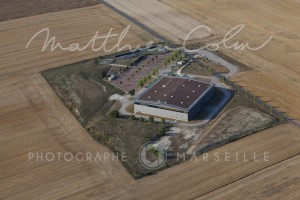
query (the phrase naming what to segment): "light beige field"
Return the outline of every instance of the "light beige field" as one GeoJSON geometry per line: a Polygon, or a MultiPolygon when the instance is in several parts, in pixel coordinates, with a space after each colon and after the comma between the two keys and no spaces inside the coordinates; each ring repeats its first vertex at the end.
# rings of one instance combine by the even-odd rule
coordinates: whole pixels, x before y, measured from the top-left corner
{"type": "MultiPolygon", "coordinates": [[[[118,161],[97,162],[40,162],[28,161],[28,152],[84,152],[99,153],[110,152],[107,148],[93,141],[56,95],[38,72],[44,69],[51,68],[106,54],[102,51],[96,53],[89,50],[82,52],[66,52],[58,51],[41,53],[40,48],[44,38],[40,38],[34,42],[34,46],[26,50],[25,46],[30,36],[39,29],[49,26],[58,40],[65,44],[75,42],[86,43],[96,30],[106,33],[112,26],[117,28],[116,32],[120,33],[129,22],[102,6],[96,6],[88,8],[67,11],[0,23],[0,174],[0,199],[131,199],[190,199],[207,195],[217,195],[230,184],[240,183],[248,185],[247,191],[242,189],[245,195],[257,188],[253,182],[252,176],[257,176],[259,181],[264,184],[264,189],[258,190],[257,197],[264,195],[272,195],[280,197],[284,192],[277,194],[278,182],[285,178],[288,184],[284,186],[289,195],[299,196],[300,194],[292,175],[299,163],[300,143],[299,129],[289,125],[284,125],[255,134],[215,150],[221,154],[227,151],[251,154],[257,151],[257,158],[261,160],[262,152],[269,152],[270,161],[257,163],[252,160],[248,162],[194,162],[190,161],[137,181],[132,179],[118,161]],[[267,179],[270,184],[264,183],[264,175],[259,172],[269,171],[267,179]],[[262,193],[269,188],[273,188],[275,192],[270,191],[262,193]],[[279,180],[276,172],[280,172],[282,179],[279,180]],[[275,163],[279,163],[280,169],[276,168],[275,163]],[[290,162],[285,160],[294,156],[290,162]]],[[[134,31],[129,33],[131,44],[145,44],[146,40],[152,39],[147,33],[135,27],[134,31]]],[[[225,195],[235,195],[235,187],[225,195]]],[[[114,45],[116,39],[110,42],[110,46],[114,45]]]]}
{"type": "MultiPolygon", "coordinates": [[[[38,72],[45,69],[64,65],[105,54],[103,50],[93,53],[90,49],[82,52],[47,51],[43,53],[41,49],[45,36],[37,38],[29,49],[25,49],[26,44],[33,34],[42,28],[49,27],[51,36],[57,36],[57,40],[65,45],[77,42],[81,44],[86,44],[98,29],[103,36],[113,27],[115,33],[120,34],[127,24],[131,24],[132,28],[126,37],[129,44],[134,45],[145,45],[152,37],[126,20],[120,17],[105,7],[99,6],[48,14],[0,23],[0,152],[0,199],[84,199],[88,198],[105,199],[113,199],[124,195],[128,186],[134,182],[130,176],[119,162],[108,160],[104,162],[69,162],[65,161],[43,162],[28,161],[28,153],[53,152],[70,152],[75,154],[79,152],[96,154],[97,152],[101,155],[110,150],[94,141],[81,126],[56,95],[38,72]]],[[[110,48],[117,43],[118,38],[111,38],[108,42],[107,48],[110,48]]]]}
{"type": "MultiPolygon", "coordinates": [[[[218,190],[223,187],[232,192],[232,196],[239,195],[235,193],[236,187],[227,187],[228,184],[238,181],[249,185],[255,187],[255,185],[245,179],[252,174],[260,176],[259,171],[264,169],[269,170],[270,179],[275,179],[270,181],[269,188],[265,188],[257,191],[253,196],[257,198],[261,196],[264,189],[275,190],[270,195],[276,194],[277,190],[273,185],[279,184],[276,172],[277,168],[270,166],[299,154],[300,150],[299,139],[300,141],[299,129],[291,126],[279,126],[252,135],[221,147],[209,152],[208,160],[203,160],[202,155],[197,158],[164,171],[157,175],[148,177],[138,181],[139,187],[135,188],[129,193],[133,195],[132,199],[192,199],[206,195],[218,190]],[[219,153],[220,158],[219,162],[214,160],[215,153],[219,153]],[[225,152],[229,153],[230,157],[229,161],[225,161],[225,152]],[[269,158],[264,160],[264,152],[268,152],[269,158]],[[254,161],[253,153],[256,152],[256,161],[254,161]],[[238,161],[236,161],[236,153],[239,153],[238,161]],[[246,156],[244,160],[244,152],[246,156]]],[[[286,186],[285,191],[278,191],[282,193],[289,190],[289,195],[300,195],[299,190],[293,184],[286,186]]],[[[293,172],[297,173],[293,168],[289,168],[289,162],[281,163],[282,171],[292,174],[293,172]]],[[[244,194],[248,191],[255,190],[255,188],[243,188],[244,194]]],[[[290,176],[284,181],[291,181],[294,177],[290,176]]],[[[224,198],[220,193],[221,199],[231,199],[229,198],[224,198]]],[[[295,178],[300,176],[296,173],[295,178]]],[[[298,155],[295,159],[299,160],[298,155]]],[[[296,179],[295,183],[300,181],[296,179]]],[[[246,199],[247,195],[242,197],[246,199]]]]}
{"type": "MultiPolygon", "coordinates": [[[[187,37],[187,36],[192,30],[200,25],[202,25],[201,21],[196,20],[189,16],[184,14],[177,9],[174,9],[164,4],[159,1],[153,0],[105,0],[105,1],[126,14],[140,22],[171,41],[179,44],[183,44],[183,42],[187,37]]],[[[196,34],[191,34],[187,41],[193,40],[200,39],[210,36],[210,32],[204,30],[195,35],[196,34]]]]}
{"type": "Polygon", "coordinates": [[[297,191],[300,186],[300,156],[298,155],[270,167],[262,170],[241,180],[225,186],[203,196],[197,199],[208,199],[206,200],[215,199],[221,199],[219,200],[228,199],[234,199],[238,200],[242,199],[246,197],[249,199],[299,199],[299,193],[294,191],[297,191]]]}
{"type": "Polygon", "coordinates": [[[43,161],[36,161],[37,158],[29,160],[28,156],[29,152],[37,153],[58,152],[70,152],[75,155],[78,152],[90,152],[95,155],[98,151],[102,156],[104,152],[111,152],[106,148],[93,141],[48,85],[41,75],[37,74],[34,74],[24,77],[19,76],[12,79],[1,79],[0,84],[0,153],[0,199],[57,199],[61,198],[72,199],[81,199],[88,196],[91,198],[96,196],[106,198],[115,198],[125,192],[124,188],[133,181],[119,162],[112,162],[110,159],[105,162],[69,162],[63,160],[51,162],[43,161]],[[110,190],[114,187],[114,193],[110,190]]]}
{"type": "MultiPolygon", "coordinates": [[[[126,45],[130,45],[135,48],[139,45],[146,45],[150,40],[157,41],[148,34],[139,28],[102,5],[84,8],[41,15],[0,23],[0,61],[0,76],[14,76],[18,74],[23,75],[27,73],[37,72],[46,69],[76,62],[102,55],[114,53],[119,49],[113,47],[117,45],[121,32],[129,25],[131,26],[129,31],[120,44],[120,49],[126,45]],[[45,52],[42,52],[42,47],[47,37],[46,33],[41,34],[34,39],[27,50],[26,46],[29,41],[36,33],[45,28],[49,28],[49,38],[56,37],[56,45],[59,41],[64,48],[74,43],[79,43],[81,48],[88,44],[95,34],[99,31],[98,36],[106,36],[112,28],[112,34],[117,34],[117,36],[111,37],[107,40],[105,47],[108,50],[112,49],[114,51],[104,52],[104,47],[98,51],[92,51],[91,45],[83,51],[79,52],[62,51],[59,48],[53,52],[50,51],[52,45],[49,45],[45,52]]],[[[104,43],[104,39],[98,39],[95,44],[95,48],[99,48],[104,43]]]]}
{"type": "Polygon", "coordinates": [[[273,1],[265,0],[245,1],[235,0],[223,1],[219,0],[215,1],[205,0],[201,1],[195,0],[188,0],[184,1],[178,0],[162,0],[162,2],[179,11],[201,22],[210,27],[218,38],[223,38],[228,31],[237,25],[242,24],[247,25],[234,39],[227,43],[229,45],[239,41],[239,44],[248,42],[250,47],[257,47],[264,43],[271,35],[273,38],[267,46],[257,51],[251,51],[247,50],[241,51],[235,51],[232,49],[221,48],[224,53],[249,66],[255,70],[243,73],[233,78],[233,80],[238,81],[250,91],[254,92],[257,96],[262,96],[264,100],[270,101],[272,105],[285,112],[293,118],[300,120],[300,69],[299,65],[300,61],[300,28],[297,23],[300,19],[300,1],[273,1]]]}
{"type": "MultiPolygon", "coordinates": [[[[0,165],[1,171],[1,180],[0,189],[1,199],[57,199],[61,198],[72,199],[92,198],[101,199],[160,199],[164,198],[173,199],[189,199],[216,192],[221,188],[232,182],[240,181],[252,184],[243,178],[257,171],[261,177],[259,171],[273,165],[278,162],[283,161],[300,153],[300,142],[299,129],[286,125],[267,130],[214,150],[210,155],[216,152],[220,153],[220,160],[224,159],[224,152],[230,152],[233,156],[236,152],[240,153],[239,159],[242,159],[244,151],[250,160],[247,162],[214,162],[211,156],[208,162],[201,161],[202,157],[198,157],[198,161],[190,161],[166,170],[156,175],[136,181],[129,176],[120,163],[111,161],[94,163],[84,162],[42,162],[28,161],[28,152],[81,152],[102,153],[111,151],[92,140],[55,94],[44,79],[38,74],[33,74],[26,77],[17,77],[0,81],[1,101],[0,111],[1,115],[0,127],[1,155],[0,165]],[[269,152],[269,162],[253,162],[251,154],[257,152],[257,159],[262,161],[263,152],[269,152]]],[[[278,176],[276,168],[271,167],[269,174],[271,184],[278,179],[271,179],[278,176]]],[[[281,167],[283,172],[292,173],[293,169],[283,162],[281,167]]],[[[296,195],[298,191],[294,189],[293,185],[289,185],[284,188],[288,190],[290,195],[296,195]]],[[[286,181],[294,179],[290,175],[286,181]]],[[[232,187],[233,196],[236,188],[232,187]]]]}

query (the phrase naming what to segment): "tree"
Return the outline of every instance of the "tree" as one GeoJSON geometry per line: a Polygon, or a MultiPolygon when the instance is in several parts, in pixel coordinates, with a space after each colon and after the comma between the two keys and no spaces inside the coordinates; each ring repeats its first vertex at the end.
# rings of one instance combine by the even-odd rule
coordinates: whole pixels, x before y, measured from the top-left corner
{"type": "Polygon", "coordinates": [[[177,52],[176,51],[172,53],[172,55],[175,59],[177,56],[177,52]]]}
{"type": "Polygon", "coordinates": [[[139,120],[140,122],[144,122],[144,118],[142,117],[140,117],[139,120]]]}
{"type": "Polygon", "coordinates": [[[104,70],[101,70],[100,75],[101,73],[101,78],[104,78],[106,74],[104,70]]]}
{"type": "Polygon", "coordinates": [[[166,59],[165,61],[164,59],[164,65],[166,66],[168,64],[166,59]]]}
{"type": "Polygon", "coordinates": [[[149,73],[147,76],[149,80],[151,79],[151,75],[149,73]]]}
{"type": "Polygon", "coordinates": [[[120,111],[114,110],[110,112],[109,115],[111,118],[118,118],[120,116],[119,112],[120,111]]]}
{"type": "Polygon", "coordinates": [[[153,76],[154,74],[155,76],[156,72],[153,68],[152,73],[153,76]]]}
{"type": "Polygon", "coordinates": [[[166,61],[168,63],[172,62],[171,61],[171,58],[169,56],[166,61]]]}
{"type": "Polygon", "coordinates": [[[135,95],[135,90],[133,89],[128,92],[131,96],[133,96],[135,95]]]}
{"type": "Polygon", "coordinates": [[[161,123],[163,124],[167,123],[165,121],[165,118],[161,118],[161,123]]]}
{"type": "Polygon", "coordinates": [[[158,135],[156,136],[160,137],[164,136],[166,133],[166,128],[164,127],[162,128],[160,128],[158,132],[158,135]]]}
{"type": "Polygon", "coordinates": [[[136,120],[136,117],[133,115],[131,115],[129,119],[132,121],[136,120]]]}
{"type": "Polygon", "coordinates": [[[143,80],[139,80],[138,83],[138,84],[140,87],[144,86],[144,84],[143,80]]]}
{"type": "Polygon", "coordinates": [[[182,60],[183,59],[181,55],[179,55],[178,60],[182,60]]]}
{"type": "Polygon", "coordinates": [[[143,82],[146,83],[147,82],[147,78],[146,75],[143,79],[143,82]]]}
{"type": "Polygon", "coordinates": [[[175,58],[177,58],[175,54],[173,54],[171,56],[171,60],[173,61],[177,59],[175,58]]]}
{"type": "Polygon", "coordinates": [[[153,116],[149,116],[149,122],[152,123],[154,122],[154,117],[153,116]]]}

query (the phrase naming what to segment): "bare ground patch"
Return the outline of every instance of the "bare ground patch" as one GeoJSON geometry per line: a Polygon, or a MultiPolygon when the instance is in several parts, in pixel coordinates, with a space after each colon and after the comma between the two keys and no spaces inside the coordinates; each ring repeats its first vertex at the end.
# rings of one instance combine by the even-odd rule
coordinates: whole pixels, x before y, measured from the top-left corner
{"type": "Polygon", "coordinates": [[[105,73],[109,70],[110,66],[106,64],[99,64],[98,59],[93,59],[42,72],[44,76],[61,99],[90,135],[97,141],[107,146],[119,156],[123,155],[127,156],[125,160],[120,159],[127,170],[134,178],[140,178],[153,172],[148,170],[141,165],[138,158],[138,153],[141,146],[147,142],[154,140],[157,136],[160,129],[167,126],[161,123],[151,123],[144,119],[130,119],[127,117],[118,117],[114,118],[109,116],[109,112],[119,109],[121,105],[118,100],[110,100],[110,97],[115,94],[122,95],[123,91],[104,80],[105,73]]]}
{"type": "Polygon", "coordinates": [[[216,147],[223,144],[233,141],[264,129],[270,127],[278,122],[275,118],[254,108],[245,107],[241,106],[238,106],[233,109],[227,112],[220,118],[218,123],[213,126],[212,130],[210,130],[206,137],[202,140],[197,149],[198,152],[203,152],[216,147]]]}

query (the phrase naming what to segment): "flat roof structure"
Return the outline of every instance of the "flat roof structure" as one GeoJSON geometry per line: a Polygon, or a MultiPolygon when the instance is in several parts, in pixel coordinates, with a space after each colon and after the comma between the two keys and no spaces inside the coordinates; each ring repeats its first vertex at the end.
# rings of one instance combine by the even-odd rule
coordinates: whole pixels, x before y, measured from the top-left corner
{"type": "Polygon", "coordinates": [[[214,84],[209,84],[196,80],[188,78],[167,76],[162,76],[154,83],[136,98],[135,103],[139,103],[162,108],[170,109],[174,109],[180,111],[187,112],[192,109],[194,105],[202,99],[210,90],[214,88],[214,84]]]}

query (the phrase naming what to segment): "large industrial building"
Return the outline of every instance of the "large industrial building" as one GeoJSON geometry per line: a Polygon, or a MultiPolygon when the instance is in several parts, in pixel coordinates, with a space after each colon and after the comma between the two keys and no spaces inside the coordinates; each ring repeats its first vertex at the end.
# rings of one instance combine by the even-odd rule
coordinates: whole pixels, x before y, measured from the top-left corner
{"type": "Polygon", "coordinates": [[[211,84],[204,83],[200,81],[188,78],[167,76],[162,76],[154,83],[139,95],[136,98],[134,102],[134,112],[149,115],[182,121],[186,122],[191,120],[205,105],[208,100],[214,95],[214,91],[215,85],[211,84]]]}

